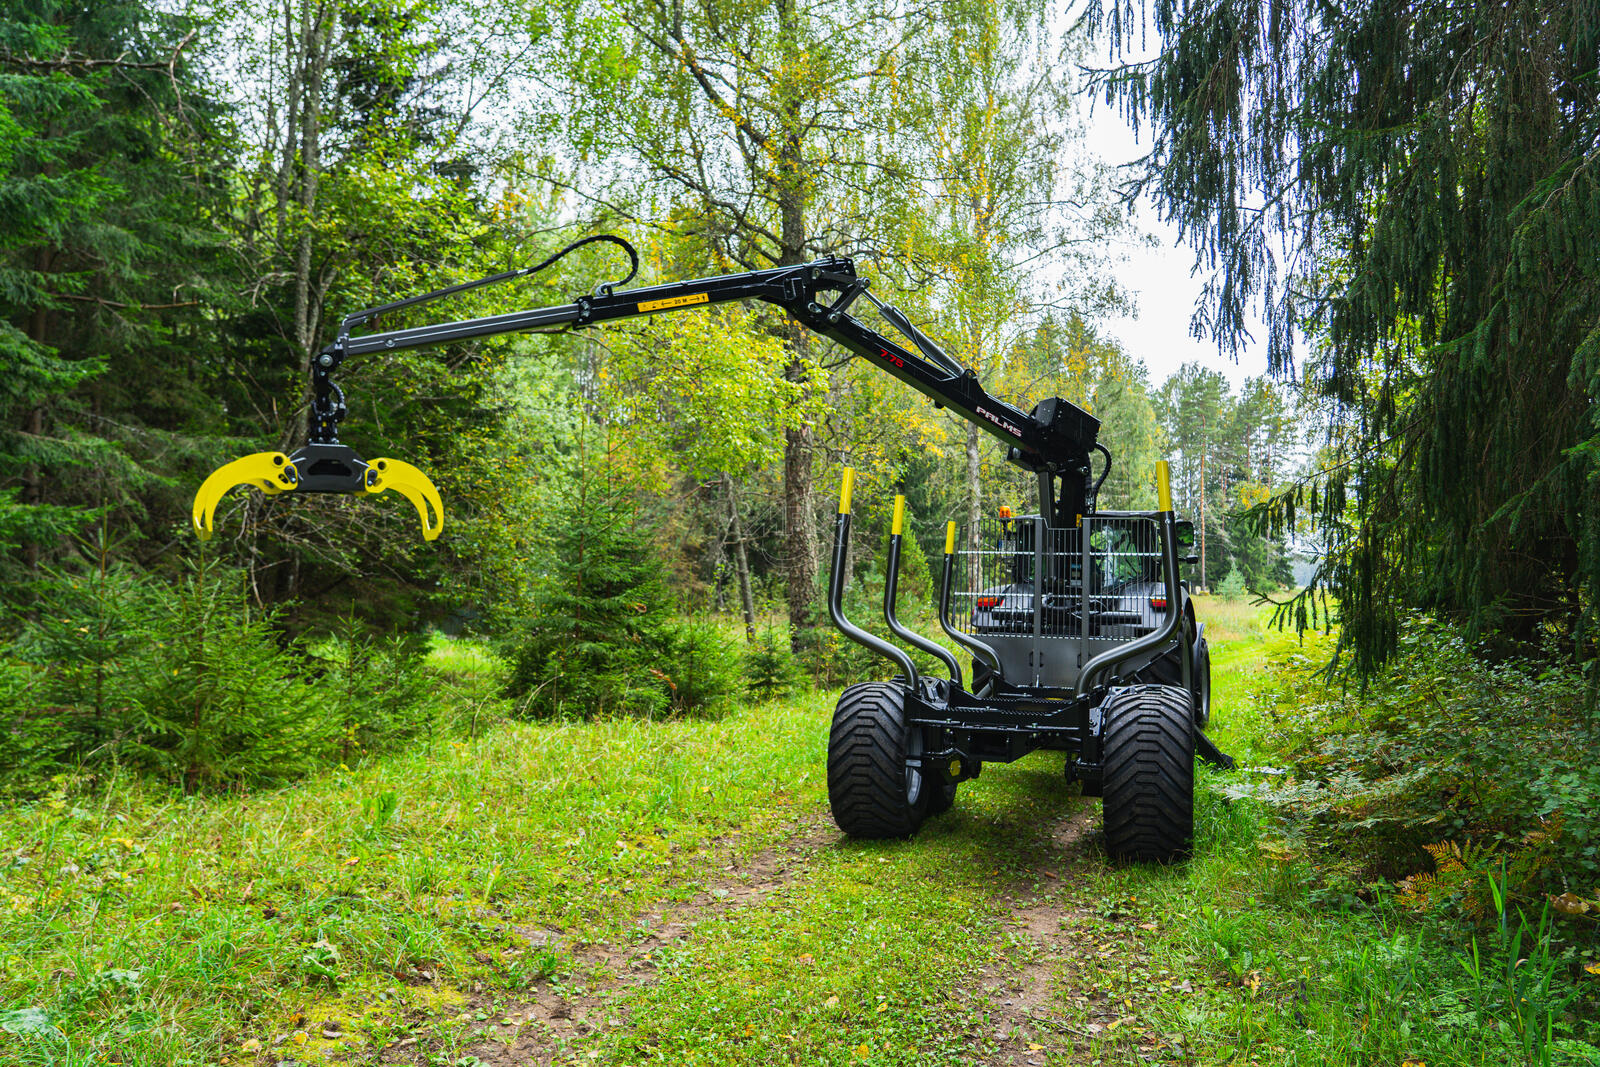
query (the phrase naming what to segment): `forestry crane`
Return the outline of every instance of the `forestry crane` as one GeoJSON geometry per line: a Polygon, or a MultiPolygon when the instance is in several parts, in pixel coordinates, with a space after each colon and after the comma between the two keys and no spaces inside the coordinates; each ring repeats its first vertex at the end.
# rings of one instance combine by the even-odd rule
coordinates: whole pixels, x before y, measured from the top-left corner
{"type": "Polygon", "coordinates": [[[313,399],[308,443],[293,453],[257,452],[222,466],[203,482],[193,506],[194,530],[209,538],[216,505],[236,485],[282,493],[400,493],[416,507],[426,540],[440,536],[443,505],[430,480],[413,465],[387,457],[366,461],[337,439],[347,404],[334,378],[346,358],[553,327],[580,327],[737,301],[762,300],[980,427],[1006,445],[1008,461],[1037,475],[1040,514],[983,519],[976,531],[947,526],[938,615],[944,634],[972,657],[964,685],[960,661],[947,647],[907,628],[895,614],[905,499],[895,498],[883,603],[886,628],[901,642],[940,663],[944,677],[921,672],[907,649],[854,625],[843,613],[854,472],[843,470],[829,587],[829,615],[842,634],[886,658],[897,671],[891,680],[859,682],[840,694],[829,738],[827,773],[831,812],[843,832],[862,839],[906,836],[953,804],[958,784],[978,777],[985,762],[1010,762],[1041,748],[1064,753],[1066,777],[1103,800],[1107,849],[1117,858],[1165,862],[1187,853],[1192,842],[1194,759],[1233,766],[1203,733],[1210,713],[1210,653],[1178,567],[1192,563],[1193,527],[1173,512],[1166,463],[1157,464],[1159,509],[1146,512],[1098,510],[1095,499],[1112,463],[1092,415],[1062,398],[1045,399],[1027,412],[986,392],[974,372],[951,359],[900,310],[875,298],[849,258],[825,257],[814,262],[628,289],[639,267],[636,251],[623,239],[606,234],[574,243],[543,262],[356,312],[342,321],[336,339],[312,360],[313,399]],[[560,305],[384,332],[352,333],[381,316],[475,288],[534,274],[585,244],[620,245],[633,265],[627,277],[560,305]],[[851,313],[865,303],[899,336],[886,336],[851,313]]]}

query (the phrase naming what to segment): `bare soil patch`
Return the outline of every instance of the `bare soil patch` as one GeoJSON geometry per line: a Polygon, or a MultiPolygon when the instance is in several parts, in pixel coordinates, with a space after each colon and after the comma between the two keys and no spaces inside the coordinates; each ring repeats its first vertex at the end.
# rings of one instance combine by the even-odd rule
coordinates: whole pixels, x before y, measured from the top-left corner
{"type": "Polygon", "coordinates": [[[1091,872],[1103,862],[1094,844],[1099,822],[1098,804],[1080,802],[1056,824],[1029,857],[1036,880],[1008,888],[1000,899],[1011,908],[1006,927],[1011,950],[998,952],[995,961],[978,972],[983,985],[972,994],[974,1015],[983,1021],[978,1043],[991,1051],[980,1062],[998,1067],[1041,1067],[1049,1053],[1069,1047],[1076,1051],[1087,1051],[1088,1041],[1076,1034],[1056,1005],[1054,976],[1087,948],[1078,923],[1066,921],[1080,910],[1071,900],[1084,894],[1071,891],[1089,884],[1091,872]]]}
{"type": "MultiPolygon", "coordinates": [[[[687,901],[641,912],[634,920],[630,942],[572,943],[558,932],[539,929],[519,931],[530,944],[569,951],[575,962],[571,974],[559,980],[541,980],[529,991],[498,1002],[480,992],[462,1012],[467,1018],[488,1014],[476,1034],[466,1036],[452,1052],[455,1057],[473,1057],[490,1067],[507,1067],[561,1062],[576,1057],[595,1034],[631,1023],[620,1002],[624,993],[655,980],[657,953],[690,937],[698,926],[734,910],[754,905],[799,878],[817,850],[835,843],[839,836],[825,816],[814,815],[797,824],[790,838],[741,861],[735,836],[712,841],[712,849],[726,851],[726,861],[706,888],[687,901]]],[[[378,1063],[422,1065],[443,1046],[437,1039],[396,1043],[381,1051],[378,1063]]]]}

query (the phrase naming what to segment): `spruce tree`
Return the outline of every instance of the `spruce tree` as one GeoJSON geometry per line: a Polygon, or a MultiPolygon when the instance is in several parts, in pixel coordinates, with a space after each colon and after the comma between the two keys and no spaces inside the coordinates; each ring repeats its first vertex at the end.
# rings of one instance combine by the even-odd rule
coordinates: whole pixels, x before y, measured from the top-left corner
{"type": "Polygon", "coordinates": [[[24,588],[18,581],[71,549],[65,534],[106,508],[163,540],[186,509],[185,493],[167,477],[192,445],[189,432],[215,409],[203,393],[196,336],[222,257],[210,218],[223,191],[215,154],[224,144],[214,125],[216,111],[188,64],[193,26],[146,3],[24,1],[0,13],[0,507],[0,543],[20,550],[0,553],[8,601],[24,588]]]}
{"type": "Polygon", "coordinates": [[[649,716],[665,712],[672,700],[673,604],[661,561],[633,498],[633,488],[606,462],[597,465],[581,453],[563,500],[550,514],[544,542],[542,566],[526,628],[510,652],[514,666],[509,689],[530,715],[590,717],[616,713],[649,716]]]}
{"type": "Polygon", "coordinates": [[[1317,338],[1308,370],[1330,413],[1330,462],[1322,476],[1277,499],[1268,515],[1279,528],[1315,514],[1330,550],[1320,581],[1339,595],[1342,642],[1368,671],[1393,649],[1402,612],[1427,607],[1524,651],[1557,634],[1580,659],[1592,656],[1600,592],[1600,245],[1600,23],[1591,0],[1514,0],[1490,5],[1428,0],[1345,3],[1153,0],[1148,5],[1104,4],[1098,18],[1114,53],[1141,45],[1140,13],[1150,16],[1162,44],[1156,60],[1106,72],[1103,87],[1154,140],[1139,182],[1192,241],[1212,276],[1197,320],[1228,350],[1242,345],[1252,302],[1265,308],[1269,362],[1280,375],[1291,372],[1297,333],[1317,338]]]}

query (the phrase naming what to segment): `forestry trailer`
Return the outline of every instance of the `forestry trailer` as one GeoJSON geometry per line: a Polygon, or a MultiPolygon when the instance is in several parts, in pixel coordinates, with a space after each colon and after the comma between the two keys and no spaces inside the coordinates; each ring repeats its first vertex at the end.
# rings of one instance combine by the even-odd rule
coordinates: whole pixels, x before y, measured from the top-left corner
{"type": "Polygon", "coordinates": [[[1107,850],[1118,859],[1164,862],[1186,854],[1192,844],[1194,759],[1233,765],[1204,735],[1210,705],[1210,654],[1178,567],[1192,562],[1193,527],[1173,514],[1166,464],[1158,464],[1158,511],[1101,511],[1095,504],[1112,459],[1097,439],[1099,420],[1062,398],[1044,400],[1027,412],[987,393],[972,370],[958,365],[896,308],[876,300],[848,257],[624,290],[637,272],[637,254],[625,241],[608,235],[579,241],[534,267],[499,274],[354,313],[342,321],[336,340],[312,359],[313,396],[308,444],[292,454],[259,452],[227,464],[204,481],[193,506],[194,529],[208,538],[219,499],[237,485],[268,492],[379,493],[393,489],[415,505],[427,540],[439,536],[444,514],[437,491],[417,468],[394,459],[364,460],[337,439],[346,400],[333,378],[346,358],[545,328],[578,327],[735,301],[764,301],[997,437],[1008,447],[1008,460],[1037,476],[1039,514],[983,520],[977,529],[947,528],[938,614],[945,635],[972,658],[969,673],[946,647],[907,628],[895,613],[905,500],[895,499],[882,610],[889,634],[941,664],[943,677],[921,672],[906,649],[858,627],[844,614],[853,472],[843,471],[828,594],[830,618],[844,635],[887,659],[898,673],[890,680],[853,684],[840,695],[830,732],[827,771],[831,810],[841,830],[857,838],[912,835],[925,818],[950,808],[959,783],[978,777],[985,763],[1010,762],[1041,748],[1064,753],[1066,776],[1103,801],[1107,850]],[[383,332],[351,333],[382,315],[481,286],[535,273],[594,240],[621,245],[634,265],[627,277],[557,306],[383,332]],[[900,336],[886,337],[851,313],[867,303],[900,336]]]}

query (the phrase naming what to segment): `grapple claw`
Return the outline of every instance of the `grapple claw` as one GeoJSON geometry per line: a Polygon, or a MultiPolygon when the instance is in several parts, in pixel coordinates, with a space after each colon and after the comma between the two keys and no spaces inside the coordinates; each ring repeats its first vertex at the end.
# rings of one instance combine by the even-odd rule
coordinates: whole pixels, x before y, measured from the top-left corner
{"type": "Polygon", "coordinates": [[[425,540],[431,541],[438,538],[442,530],[444,514],[440,495],[426,475],[413,465],[389,458],[379,458],[370,462],[367,473],[365,491],[371,495],[391,489],[399,493],[411,502],[418,512],[425,540]],[[433,515],[430,522],[430,505],[433,515]]]}
{"type": "Polygon", "coordinates": [[[192,521],[195,532],[203,541],[212,537],[214,513],[219,501],[236,486],[252,486],[271,496],[295,489],[299,481],[298,470],[288,456],[281,452],[260,452],[247,455],[224,465],[208,476],[195,496],[192,511],[192,521]]]}

